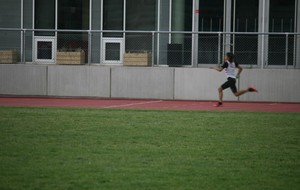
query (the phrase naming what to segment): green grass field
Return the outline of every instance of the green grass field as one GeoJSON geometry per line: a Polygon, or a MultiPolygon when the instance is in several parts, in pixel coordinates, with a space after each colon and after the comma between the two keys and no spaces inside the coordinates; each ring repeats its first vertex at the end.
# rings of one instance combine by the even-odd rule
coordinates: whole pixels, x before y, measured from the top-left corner
{"type": "Polygon", "coordinates": [[[49,108],[24,108],[0,107],[0,189],[6,190],[15,189],[59,189],[64,190],[73,189],[113,189],[131,190],[138,189],[230,189],[300,189],[300,113],[261,113],[239,112],[193,111],[157,111],[139,110],[49,108]]]}

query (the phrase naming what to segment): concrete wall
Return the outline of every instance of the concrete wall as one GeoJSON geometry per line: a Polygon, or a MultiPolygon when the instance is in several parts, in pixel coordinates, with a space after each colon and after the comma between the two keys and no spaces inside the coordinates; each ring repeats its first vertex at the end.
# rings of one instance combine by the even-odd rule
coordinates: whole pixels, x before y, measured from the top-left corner
{"type": "MultiPolygon", "coordinates": [[[[218,100],[217,88],[226,80],[225,74],[212,70],[204,68],[182,68],[148,67],[114,67],[92,66],[81,66],[41,65],[0,64],[0,95],[24,95],[57,96],[92,97],[115,98],[132,98],[155,99],[171,99],[194,100],[218,100]]],[[[296,102],[300,102],[300,70],[272,69],[244,69],[241,76],[239,85],[241,89],[246,88],[250,85],[256,86],[260,93],[248,93],[240,97],[239,100],[244,101],[296,102]]],[[[234,101],[239,99],[232,94],[230,90],[226,90],[224,94],[224,100],[234,101]]]]}
{"type": "MultiPolygon", "coordinates": [[[[258,89],[259,93],[248,93],[239,97],[239,99],[233,95],[230,89],[224,91],[224,100],[257,101],[286,102],[300,102],[300,70],[272,69],[244,69],[240,78],[240,84],[236,83],[241,89],[245,89],[251,85],[258,89]]],[[[218,94],[217,89],[222,83],[226,81],[225,73],[220,73],[214,70],[202,68],[179,68],[175,70],[175,99],[202,100],[213,100],[218,99],[218,94]]]]}
{"type": "MultiPolygon", "coordinates": [[[[214,70],[203,68],[177,68],[175,71],[175,96],[174,94],[175,99],[201,100],[213,100],[218,99],[218,93],[217,88],[226,80],[225,73],[220,73],[214,70]]],[[[224,91],[224,100],[237,100],[233,94],[229,91],[224,91]]]]}
{"type": "Polygon", "coordinates": [[[81,96],[85,97],[89,96],[94,97],[110,97],[110,67],[84,66],[62,66],[52,65],[48,67],[48,95],[53,96],[81,96]]]}
{"type": "Polygon", "coordinates": [[[0,94],[9,95],[47,95],[47,67],[43,66],[35,65],[18,65],[14,64],[8,65],[0,65],[0,94]]]}
{"type": "Polygon", "coordinates": [[[241,79],[241,87],[245,87],[248,85],[253,85],[259,90],[258,94],[254,95],[250,93],[245,95],[241,97],[241,100],[246,101],[260,101],[283,102],[300,102],[300,70],[284,70],[268,69],[266,70],[253,69],[249,70],[244,70],[241,79]]]}
{"type": "Polygon", "coordinates": [[[149,68],[127,67],[116,67],[112,69],[111,82],[111,97],[116,98],[133,98],[156,99],[173,99],[173,95],[174,87],[173,89],[174,73],[174,69],[170,68],[149,68]]]}

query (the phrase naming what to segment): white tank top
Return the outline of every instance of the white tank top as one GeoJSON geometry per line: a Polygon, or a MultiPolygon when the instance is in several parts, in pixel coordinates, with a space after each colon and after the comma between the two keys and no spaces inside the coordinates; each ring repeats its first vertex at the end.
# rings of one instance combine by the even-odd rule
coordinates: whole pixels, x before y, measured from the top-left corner
{"type": "Polygon", "coordinates": [[[233,78],[237,78],[235,76],[235,72],[236,66],[235,62],[231,62],[227,61],[226,62],[228,65],[228,67],[225,67],[225,72],[227,76],[228,77],[233,78]]]}

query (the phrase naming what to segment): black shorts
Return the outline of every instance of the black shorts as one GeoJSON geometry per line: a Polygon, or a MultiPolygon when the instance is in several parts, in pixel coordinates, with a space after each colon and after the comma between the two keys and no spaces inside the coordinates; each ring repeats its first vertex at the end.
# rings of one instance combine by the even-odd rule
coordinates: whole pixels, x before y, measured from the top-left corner
{"type": "Polygon", "coordinates": [[[236,93],[237,91],[236,83],[236,79],[228,77],[226,82],[225,83],[221,85],[221,88],[224,90],[230,87],[233,93],[236,93]]]}

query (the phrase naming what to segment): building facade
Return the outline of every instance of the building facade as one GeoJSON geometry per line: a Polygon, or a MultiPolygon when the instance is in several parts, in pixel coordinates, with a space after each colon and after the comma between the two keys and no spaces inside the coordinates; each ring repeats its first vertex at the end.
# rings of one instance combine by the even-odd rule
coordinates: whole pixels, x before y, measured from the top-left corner
{"type": "Polygon", "coordinates": [[[259,68],[270,67],[285,67],[300,68],[300,0],[166,0],[1,0],[0,5],[0,50],[13,49],[17,50],[19,62],[56,63],[56,52],[63,50],[75,51],[79,49],[85,52],[85,62],[91,64],[123,64],[123,53],[128,52],[152,52],[153,65],[171,65],[203,66],[220,63],[225,52],[231,51],[235,52],[238,60],[244,64],[259,68]]]}

